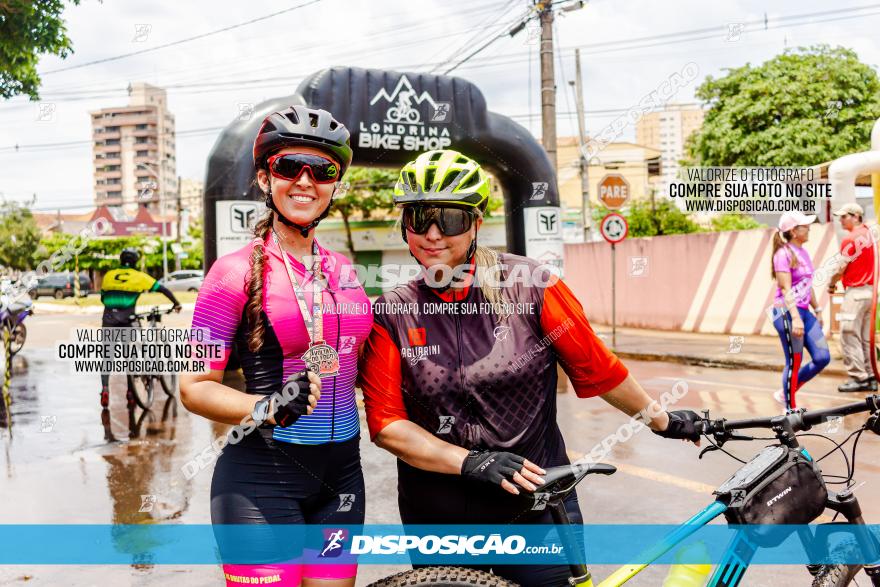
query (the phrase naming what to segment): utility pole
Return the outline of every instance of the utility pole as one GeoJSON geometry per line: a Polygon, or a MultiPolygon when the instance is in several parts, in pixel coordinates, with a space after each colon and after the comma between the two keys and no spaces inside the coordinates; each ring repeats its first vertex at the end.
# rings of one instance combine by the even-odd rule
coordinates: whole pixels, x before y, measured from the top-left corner
{"type": "Polygon", "coordinates": [[[167,224],[165,216],[165,197],[164,199],[165,190],[163,185],[159,192],[159,204],[160,212],[162,249],[163,269],[163,281],[167,280],[168,272],[167,247],[167,241],[168,237],[167,232],[167,224]]]}
{"type": "Polygon", "coordinates": [[[554,64],[553,31],[552,27],[553,21],[552,0],[546,0],[537,5],[540,12],[541,34],[540,57],[541,79],[542,131],[542,141],[544,148],[548,155],[554,172],[557,168],[556,101],[555,75],[554,64]]]}
{"type": "Polygon", "coordinates": [[[182,240],[181,223],[183,214],[181,184],[181,178],[179,175],[177,178],[176,203],[176,240],[178,247],[178,252],[175,253],[175,270],[177,271],[181,270],[180,248],[182,240]]]}
{"type": "Polygon", "coordinates": [[[181,220],[183,211],[182,202],[181,177],[179,175],[177,178],[177,187],[176,208],[177,220],[176,239],[178,243],[182,243],[181,220]]]}
{"type": "Polygon", "coordinates": [[[575,63],[576,75],[575,88],[578,123],[580,172],[581,178],[582,203],[584,242],[592,242],[592,209],[589,191],[589,161],[586,156],[586,135],[581,66],[579,49],[575,49],[575,63]]]}

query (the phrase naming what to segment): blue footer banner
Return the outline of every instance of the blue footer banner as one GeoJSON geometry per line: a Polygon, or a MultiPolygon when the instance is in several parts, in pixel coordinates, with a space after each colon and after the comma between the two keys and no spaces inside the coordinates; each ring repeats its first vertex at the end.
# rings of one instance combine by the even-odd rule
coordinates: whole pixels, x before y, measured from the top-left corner
{"type": "Polygon", "coordinates": [[[128,525],[58,525],[0,525],[0,565],[77,564],[151,564],[190,565],[228,563],[246,564],[287,562],[306,558],[315,563],[339,564],[339,557],[365,564],[637,564],[653,562],[659,564],[717,564],[732,546],[746,542],[756,551],[750,564],[870,564],[880,562],[880,525],[825,524],[802,526],[754,526],[590,525],[576,526],[528,525],[479,526],[463,525],[373,525],[351,526],[281,525],[237,525],[221,526],[182,524],[128,525]]]}

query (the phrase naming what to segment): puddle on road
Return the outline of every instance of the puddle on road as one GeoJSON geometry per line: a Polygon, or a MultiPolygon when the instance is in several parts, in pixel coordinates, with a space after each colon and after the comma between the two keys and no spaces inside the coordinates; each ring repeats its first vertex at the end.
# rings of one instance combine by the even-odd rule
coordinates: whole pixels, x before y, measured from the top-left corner
{"type": "Polygon", "coordinates": [[[180,471],[181,466],[198,452],[195,443],[206,444],[212,431],[208,422],[189,416],[176,399],[158,394],[151,411],[125,409],[125,378],[115,376],[111,381],[111,404],[109,409],[100,409],[98,392],[100,387],[98,376],[93,374],[73,374],[55,360],[50,349],[29,350],[27,357],[15,357],[11,390],[11,411],[0,414],[0,435],[3,445],[0,455],[0,473],[5,495],[16,498],[0,500],[0,517],[7,523],[152,523],[186,519],[193,493],[193,480],[187,480],[180,471]]]}
{"type": "MultiPolygon", "coordinates": [[[[175,400],[158,391],[152,410],[126,409],[124,376],[111,377],[111,400],[109,410],[99,407],[99,375],[70,373],[67,364],[57,361],[51,348],[29,347],[14,359],[10,391],[11,407],[8,414],[0,400],[0,495],[0,519],[5,524],[111,524],[209,523],[210,467],[188,480],[180,468],[227,428],[191,415],[175,400]]],[[[216,584],[218,569],[210,566],[172,569],[166,566],[155,566],[138,554],[143,545],[128,548],[121,537],[117,550],[132,553],[131,565],[100,567],[43,566],[0,569],[0,584],[69,585],[126,584],[135,580],[140,585],[166,584],[170,576],[192,585],[216,584]]]]}

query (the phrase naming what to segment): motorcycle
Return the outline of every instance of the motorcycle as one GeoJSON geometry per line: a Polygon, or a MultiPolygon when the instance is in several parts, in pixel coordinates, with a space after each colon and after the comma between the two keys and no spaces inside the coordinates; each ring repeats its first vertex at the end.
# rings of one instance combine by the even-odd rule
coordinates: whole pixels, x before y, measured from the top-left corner
{"type": "Polygon", "coordinates": [[[13,356],[21,351],[27,336],[27,330],[24,322],[27,317],[33,313],[33,303],[29,298],[21,296],[18,299],[10,300],[9,295],[0,295],[0,325],[5,328],[8,328],[11,336],[11,353],[13,356]]]}

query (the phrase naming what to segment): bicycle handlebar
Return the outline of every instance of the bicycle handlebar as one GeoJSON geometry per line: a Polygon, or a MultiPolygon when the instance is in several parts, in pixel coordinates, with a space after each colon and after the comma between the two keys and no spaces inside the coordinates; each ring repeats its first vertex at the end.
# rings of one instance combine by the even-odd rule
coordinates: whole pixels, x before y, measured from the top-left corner
{"type": "Polygon", "coordinates": [[[730,420],[722,419],[714,420],[706,419],[697,424],[701,434],[724,434],[730,431],[751,428],[763,428],[783,431],[796,432],[808,430],[814,425],[823,422],[832,417],[844,416],[864,412],[880,412],[880,395],[874,394],[860,401],[833,408],[811,411],[805,411],[799,410],[788,414],[773,417],[738,420],[730,420]]]}
{"type": "Polygon", "coordinates": [[[157,305],[147,312],[141,313],[135,313],[134,316],[139,319],[151,317],[149,316],[159,314],[157,315],[169,314],[173,312],[176,306],[171,307],[166,309],[160,309],[157,305]]]}

